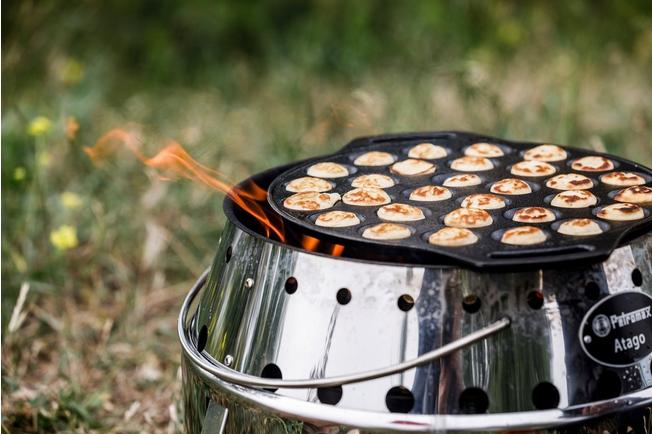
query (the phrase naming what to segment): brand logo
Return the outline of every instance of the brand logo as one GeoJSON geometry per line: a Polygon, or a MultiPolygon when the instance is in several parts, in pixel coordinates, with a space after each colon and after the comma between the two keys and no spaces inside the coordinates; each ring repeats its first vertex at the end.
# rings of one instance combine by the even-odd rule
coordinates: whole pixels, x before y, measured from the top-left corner
{"type": "Polygon", "coordinates": [[[595,335],[599,337],[604,337],[608,335],[611,331],[611,325],[608,317],[604,314],[600,314],[595,317],[592,322],[592,329],[595,335]]]}
{"type": "Polygon", "coordinates": [[[614,329],[620,327],[624,327],[630,325],[648,318],[652,318],[652,314],[651,310],[652,306],[647,306],[642,308],[625,313],[610,315],[611,324],[614,329]]]}

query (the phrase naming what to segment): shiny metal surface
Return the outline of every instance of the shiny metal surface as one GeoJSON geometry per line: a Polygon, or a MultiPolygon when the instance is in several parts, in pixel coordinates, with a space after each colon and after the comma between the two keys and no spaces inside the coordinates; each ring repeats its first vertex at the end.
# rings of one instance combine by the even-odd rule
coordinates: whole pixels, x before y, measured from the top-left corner
{"type": "MultiPolygon", "coordinates": [[[[258,377],[270,362],[278,366],[286,379],[302,378],[315,379],[344,375],[396,365],[441,347],[507,316],[513,321],[509,329],[430,364],[374,380],[342,386],[342,398],[334,407],[320,404],[316,389],[279,389],[275,394],[225,383],[186,359],[183,377],[198,384],[184,386],[186,407],[190,406],[187,424],[200,423],[207,404],[192,396],[196,387],[230,409],[231,417],[239,418],[228,400],[243,401],[241,414],[257,411],[304,426],[308,417],[320,420],[319,412],[340,411],[336,419],[351,412],[377,421],[427,418],[430,429],[449,430],[446,420],[473,420],[475,425],[456,425],[455,430],[517,429],[516,415],[532,413],[527,420],[535,427],[538,420],[534,413],[575,415],[570,409],[589,406],[603,398],[599,385],[608,370],[619,378],[619,389],[614,396],[652,399],[651,356],[624,370],[603,367],[586,356],[578,342],[577,331],[584,314],[602,297],[624,291],[652,292],[652,244],[648,236],[616,250],[605,263],[575,269],[486,274],[450,267],[415,267],[370,263],[320,256],[274,244],[227,224],[207,284],[191,324],[182,325],[196,339],[204,327],[206,360],[229,361],[233,370],[258,377]],[[468,388],[479,388],[488,395],[488,415],[461,417],[460,396],[468,388]],[[409,417],[387,410],[386,395],[395,385],[407,388],[415,398],[409,417]],[[560,395],[555,409],[537,411],[533,401],[534,387],[543,382],[552,383],[560,395]],[[407,311],[399,309],[399,297],[409,294],[415,305],[407,311]],[[336,294],[345,287],[351,294],[349,303],[339,304],[336,294]],[[643,282],[641,286],[633,285],[632,270],[639,269],[643,282]],[[287,278],[295,277],[298,287],[285,289],[287,278]],[[481,300],[475,313],[465,301],[481,300]],[[297,411],[305,406],[312,409],[304,415],[297,411]],[[293,403],[276,408],[270,404],[287,402],[293,403]],[[540,306],[531,297],[542,294],[540,306]],[[249,402],[253,395],[262,402],[249,402]]],[[[350,427],[364,426],[356,417],[350,427]]],[[[566,422],[552,417],[548,423],[566,422]]]]}

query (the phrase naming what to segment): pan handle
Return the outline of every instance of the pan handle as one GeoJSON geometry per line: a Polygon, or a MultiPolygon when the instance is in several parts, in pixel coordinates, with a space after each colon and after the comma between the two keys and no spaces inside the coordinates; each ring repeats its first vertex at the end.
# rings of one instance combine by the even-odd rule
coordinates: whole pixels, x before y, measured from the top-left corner
{"type": "Polygon", "coordinates": [[[423,354],[415,358],[401,362],[391,366],[345,375],[313,379],[269,379],[241,373],[226,366],[204,352],[199,352],[190,334],[194,329],[194,320],[186,327],[189,308],[196,296],[205,284],[209,270],[206,270],[192,287],[183,303],[178,322],[178,333],[184,353],[193,363],[222,380],[242,386],[270,388],[314,388],[329,387],[366,381],[394,374],[429,363],[491,336],[511,326],[509,317],[503,317],[495,322],[432,351],[423,354]]]}

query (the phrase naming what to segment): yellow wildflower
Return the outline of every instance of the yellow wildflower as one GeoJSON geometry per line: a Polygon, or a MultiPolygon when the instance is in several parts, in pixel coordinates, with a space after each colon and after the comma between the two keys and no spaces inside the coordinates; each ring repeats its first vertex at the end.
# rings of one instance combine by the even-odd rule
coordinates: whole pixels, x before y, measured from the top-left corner
{"type": "Polygon", "coordinates": [[[37,158],[37,162],[40,167],[49,167],[51,163],[52,159],[50,154],[47,152],[43,151],[38,154],[37,158]]]}
{"type": "Polygon", "coordinates": [[[42,116],[38,116],[31,121],[28,126],[27,131],[28,134],[34,136],[40,136],[45,134],[49,132],[52,126],[52,122],[46,117],[42,116]]]}
{"type": "Polygon", "coordinates": [[[25,179],[26,175],[26,170],[24,167],[20,166],[14,169],[13,178],[17,181],[21,181],[25,179]]]}
{"type": "Polygon", "coordinates": [[[72,226],[68,225],[63,225],[58,228],[50,233],[50,240],[54,247],[59,251],[63,251],[74,248],[78,245],[78,241],[77,237],[76,228],[72,226]]]}
{"type": "Polygon", "coordinates": [[[77,209],[82,206],[83,203],[81,198],[75,193],[66,191],[60,195],[60,199],[64,207],[71,210],[77,209]]]}

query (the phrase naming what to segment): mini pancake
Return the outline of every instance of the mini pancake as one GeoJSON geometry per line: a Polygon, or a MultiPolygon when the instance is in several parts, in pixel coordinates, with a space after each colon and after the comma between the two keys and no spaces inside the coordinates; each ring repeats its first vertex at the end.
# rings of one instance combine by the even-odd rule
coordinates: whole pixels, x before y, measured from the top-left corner
{"type": "Polygon", "coordinates": [[[382,223],[366,228],[361,236],[368,239],[381,240],[394,240],[407,238],[411,236],[411,231],[407,226],[394,223],[382,223]]]}
{"type": "Polygon", "coordinates": [[[361,187],[370,188],[380,188],[382,189],[391,187],[395,185],[394,180],[390,177],[386,175],[378,174],[366,174],[354,178],[351,185],[357,188],[361,187]]]}
{"type": "Polygon", "coordinates": [[[429,143],[422,143],[415,146],[410,149],[408,155],[410,158],[423,159],[437,159],[446,157],[447,153],[446,149],[440,146],[429,143]]]}
{"type": "Polygon", "coordinates": [[[541,207],[526,207],[517,210],[514,214],[512,218],[513,221],[525,223],[541,223],[548,222],[556,220],[556,216],[551,210],[541,207]]]}
{"type": "Polygon", "coordinates": [[[496,182],[491,186],[490,191],[493,193],[511,195],[519,195],[528,194],[532,192],[532,190],[529,184],[519,179],[507,178],[496,182]]]}
{"type": "Polygon", "coordinates": [[[592,180],[583,175],[574,173],[567,174],[561,174],[547,180],[546,185],[547,187],[559,190],[582,190],[591,189],[594,185],[592,180]]]}
{"type": "Polygon", "coordinates": [[[645,184],[646,182],[645,178],[635,173],[629,172],[613,172],[606,174],[602,175],[600,179],[603,183],[610,185],[622,187],[636,186],[645,184]]]}
{"type": "Polygon", "coordinates": [[[340,200],[340,195],[336,193],[304,192],[300,192],[292,195],[285,199],[283,203],[284,207],[290,209],[300,211],[312,211],[330,208],[340,200]]]}
{"type": "Polygon", "coordinates": [[[335,178],[348,176],[349,172],[347,168],[343,165],[331,162],[320,162],[322,163],[317,163],[311,166],[307,169],[307,173],[309,176],[321,178],[335,178]]]}
{"type": "Polygon", "coordinates": [[[460,188],[473,186],[481,184],[481,179],[478,175],[472,174],[458,174],[460,175],[455,175],[448,178],[442,184],[447,187],[460,187],[460,188]]]}
{"type": "Polygon", "coordinates": [[[489,159],[482,157],[475,157],[465,156],[452,161],[450,167],[455,170],[466,172],[485,171],[493,169],[494,167],[493,163],[489,159]]]}
{"type": "Polygon", "coordinates": [[[445,227],[434,233],[429,236],[428,241],[431,244],[449,247],[456,247],[470,245],[475,243],[478,241],[478,237],[474,233],[467,229],[461,228],[445,227]]]}
{"type": "Polygon", "coordinates": [[[459,208],[447,214],[444,220],[445,225],[447,226],[459,228],[477,228],[491,225],[493,222],[491,215],[484,210],[471,208],[459,208]]]}
{"type": "Polygon", "coordinates": [[[529,245],[542,243],[546,241],[547,237],[545,233],[540,229],[533,226],[522,226],[506,230],[501,237],[501,242],[505,244],[516,245],[529,245]]]}
{"type": "Polygon", "coordinates": [[[485,143],[475,143],[465,149],[464,154],[471,157],[479,157],[492,158],[505,156],[503,150],[498,146],[493,144],[485,143]]]}
{"type": "Polygon", "coordinates": [[[451,192],[447,188],[438,186],[430,185],[419,187],[414,190],[410,193],[409,199],[415,201],[429,202],[445,200],[451,198],[452,196],[451,192]]]}
{"type": "Polygon", "coordinates": [[[597,199],[591,192],[584,190],[577,190],[573,191],[564,191],[558,194],[552,199],[551,204],[553,206],[563,208],[586,208],[597,204],[597,199]]]}
{"type": "Polygon", "coordinates": [[[358,166],[385,166],[393,163],[395,159],[392,155],[386,152],[376,151],[370,151],[359,156],[354,160],[354,164],[358,166]]]}
{"type": "Polygon", "coordinates": [[[345,193],[342,198],[343,202],[348,205],[361,206],[372,206],[383,205],[391,202],[389,195],[381,189],[373,188],[356,188],[345,193]]]}
{"type": "Polygon", "coordinates": [[[602,219],[614,221],[629,221],[638,220],[644,218],[645,214],[643,210],[639,205],[628,203],[619,203],[606,206],[597,213],[597,216],[602,219]]]}
{"type": "Polygon", "coordinates": [[[554,145],[544,144],[546,145],[540,145],[530,149],[524,153],[524,160],[533,160],[547,162],[551,162],[565,160],[567,157],[567,152],[562,148],[558,146],[554,145]]]}
{"type": "Polygon", "coordinates": [[[411,176],[424,175],[430,174],[434,173],[436,169],[435,165],[429,162],[421,160],[415,159],[408,159],[395,163],[391,167],[391,171],[399,175],[411,176]]]}
{"type": "Polygon", "coordinates": [[[617,202],[624,202],[642,204],[652,204],[652,188],[645,186],[635,186],[619,191],[614,198],[617,202]]]}
{"type": "Polygon", "coordinates": [[[461,206],[463,208],[491,209],[497,209],[504,208],[506,204],[505,200],[499,196],[492,194],[473,194],[468,196],[462,201],[461,206]]]}
{"type": "Polygon", "coordinates": [[[423,211],[419,208],[411,205],[396,203],[385,205],[378,209],[377,213],[378,217],[384,220],[399,222],[416,221],[421,220],[425,218],[423,211]]]}
{"type": "Polygon", "coordinates": [[[333,184],[330,182],[319,178],[309,177],[303,177],[292,180],[286,186],[286,190],[292,192],[323,192],[331,190],[333,188],[333,184]]]}
{"type": "Polygon", "coordinates": [[[604,157],[598,156],[589,156],[578,159],[572,162],[571,167],[575,170],[581,171],[596,172],[608,171],[614,169],[614,163],[610,160],[604,157]]]}
{"type": "Polygon", "coordinates": [[[550,176],[556,172],[556,168],[548,163],[540,161],[530,160],[526,160],[517,163],[512,166],[510,171],[512,175],[528,177],[535,177],[550,176]]]}
{"type": "Polygon", "coordinates": [[[601,227],[593,220],[585,218],[576,219],[568,220],[562,223],[557,230],[560,234],[575,236],[588,236],[601,234],[603,231],[601,227]]]}
{"type": "Polygon", "coordinates": [[[358,217],[355,213],[346,211],[331,211],[321,214],[316,218],[315,223],[317,226],[326,227],[345,227],[357,225],[361,222],[358,217]]]}

